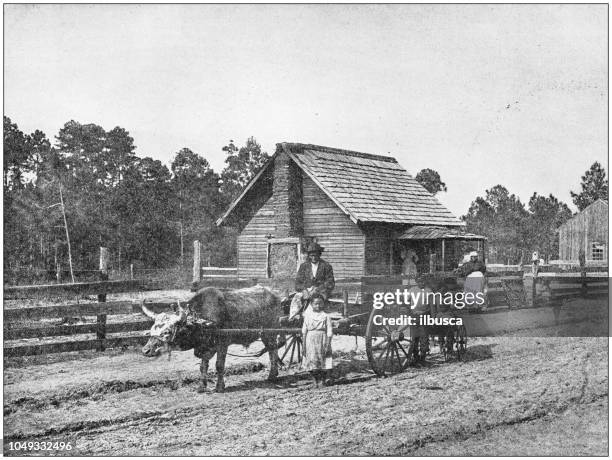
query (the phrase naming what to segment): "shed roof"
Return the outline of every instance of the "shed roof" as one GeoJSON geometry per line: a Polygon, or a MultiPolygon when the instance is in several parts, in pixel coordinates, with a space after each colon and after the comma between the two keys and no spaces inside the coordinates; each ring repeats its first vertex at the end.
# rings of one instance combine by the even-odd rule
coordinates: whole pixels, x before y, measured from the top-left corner
{"type": "Polygon", "coordinates": [[[565,222],[558,227],[557,232],[566,227],[576,220],[581,218],[583,215],[588,214],[594,212],[599,212],[598,209],[607,212],[609,206],[608,201],[600,198],[595,201],[582,210],[577,213],[565,222]]]}
{"type": "MultiPolygon", "coordinates": [[[[281,152],[285,152],[354,222],[377,222],[420,225],[461,226],[466,225],[457,218],[403,168],[398,163],[395,158],[309,144],[287,143],[280,143],[273,158],[281,152]]],[[[231,214],[232,210],[258,178],[254,178],[248,185],[240,196],[217,222],[218,226],[231,214]]]]}
{"type": "Polygon", "coordinates": [[[415,226],[406,230],[399,235],[396,239],[415,240],[453,239],[468,240],[486,240],[486,237],[462,231],[462,229],[438,227],[432,226],[415,226]]]}

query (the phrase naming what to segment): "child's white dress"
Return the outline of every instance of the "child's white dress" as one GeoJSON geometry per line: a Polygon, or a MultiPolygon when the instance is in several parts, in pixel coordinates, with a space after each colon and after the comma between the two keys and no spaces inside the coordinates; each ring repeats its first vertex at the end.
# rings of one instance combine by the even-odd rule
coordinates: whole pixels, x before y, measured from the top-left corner
{"type": "Polygon", "coordinates": [[[327,350],[327,345],[333,335],[332,323],[330,317],[324,312],[307,311],[305,315],[302,330],[302,334],[306,336],[304,344],[305,345],[303,366],[304,370],[321,370],[326,369],[325,360],[326,357],[331,357],[331,350],[327,350]]]}

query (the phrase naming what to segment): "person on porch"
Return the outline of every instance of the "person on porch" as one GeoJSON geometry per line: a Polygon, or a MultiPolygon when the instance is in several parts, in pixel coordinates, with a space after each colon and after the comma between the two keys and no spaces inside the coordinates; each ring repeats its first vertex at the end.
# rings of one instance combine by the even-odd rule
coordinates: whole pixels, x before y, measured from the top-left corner
{"type": "Polygon", "coordinates": [[[402,266],[402,275],[407,276],[414,279],[417,275],[417,264],[419,260],[418,256],[415,250],[411,247],[406,247],[401,250],[402,266]]]}

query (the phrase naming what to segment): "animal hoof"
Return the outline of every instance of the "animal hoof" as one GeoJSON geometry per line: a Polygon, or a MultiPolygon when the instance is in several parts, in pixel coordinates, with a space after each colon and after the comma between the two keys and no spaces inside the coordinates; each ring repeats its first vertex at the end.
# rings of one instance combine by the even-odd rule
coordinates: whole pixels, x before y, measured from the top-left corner
{"type": "Polygon", "coordinates": [[[278,379],[278,375],[270,375],[269,377],[268,375],[267,381],[272,382],[276,382],[280,379],[278,379]]]}
{"type": "Polygon", "coordinates": [[[219,393],[223,393],[225,390],[224,384],[223,386],[217,385],[215,389],[215,392],[219,393]]]}

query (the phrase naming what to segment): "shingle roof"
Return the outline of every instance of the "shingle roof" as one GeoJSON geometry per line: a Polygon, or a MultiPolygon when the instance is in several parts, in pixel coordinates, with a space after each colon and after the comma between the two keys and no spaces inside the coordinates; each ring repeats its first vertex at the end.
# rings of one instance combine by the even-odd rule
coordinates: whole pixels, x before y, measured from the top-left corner
{"type": "Polygon", "coordinates": [[[398,239],[416,240],[441,239],[481,240],[485,240],[486,237],[470,233],[464,232],[463,229],[451,229],[442,227],[430,226],[413,226],[401,233],[397,238],[398,239]]]}
{"type": "Polygon", "coordinates": [[[562,224],[561,224],[557,230],[558,231],[567,226],[571,224],[575,219],[579,219],[583,214],[591,212],[591,208],[594,207],[600,206],[600,201],[605,206],[607,211],[609,205],[608,201],[601,198],[599,198],[590,204],[582,210],[577,213],[562,224]]]}
{"type": "MultiPolygon", "coordinates": [[[[457,218],[400,166],[395,158],[308,144],[279,143],[275,156],[283,150],[354,222],[378,222],[419,225],[464,226],[465,224],[457,218]]],[[[222,217],[217,221],[217,225],[221,225],[272,161],[271,159],[259,173],[247,185],[241,194],[230,206],[222,217]]]]}
{"type": "Polygon", "coordinates": [[[380,222],[422,225],[460,226],[465,224],[458,219],[399,165],[394,158],[311,145],[282,143],[282,148],[336,203],[355,220],[363,222],[380,222]]]}

